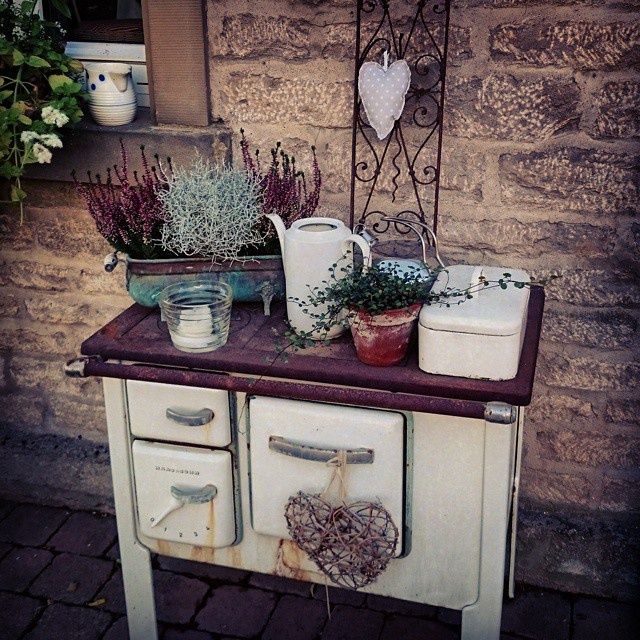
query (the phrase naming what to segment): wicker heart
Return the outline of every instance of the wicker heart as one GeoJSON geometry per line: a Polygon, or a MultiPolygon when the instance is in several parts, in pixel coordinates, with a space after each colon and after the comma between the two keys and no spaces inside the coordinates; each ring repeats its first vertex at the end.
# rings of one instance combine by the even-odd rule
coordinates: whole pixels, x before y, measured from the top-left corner
{"type": "Polygon", "coordinates": [[[398,539],[398,530],[389,513],[382,505],[368,502],[359,502],[334,506],[320,496],[300,492],[290,497],[285,508],[285,516],[289,532],[294,541],[335,584],[355,589],[368,585],[384,571],[389,561],[394,555],[398,539]]]}
{"type": "Polygon", "coordinates": [[[358,83],[358,89],[369,123],[376,132],[379,140],[383,140],[393,129],[396,120],[400,118],[404,109],[405,97],[411,83],[411,72],[408,64],[403,60],[398,60],[386,68],[375,62],[365,62],[360,69],[358,83]]]}

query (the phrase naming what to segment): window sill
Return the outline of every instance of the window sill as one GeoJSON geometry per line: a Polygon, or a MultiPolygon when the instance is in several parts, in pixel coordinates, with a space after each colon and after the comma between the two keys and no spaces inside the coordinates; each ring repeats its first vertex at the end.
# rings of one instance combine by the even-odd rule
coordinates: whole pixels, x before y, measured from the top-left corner
{"type": "Polygon", "coordinates": [[[170,156],[175,165],[189,164],[196,154],[227,165],[231,160],[231,132],[221,124],[204,127],[193,127],[158,125],[152,124],[149,109],[139,108],[136,120],[127,126],[108,127],[95,124],[88,113],[83,121],[63,131],[63,149],[54,150],[52,163],[47,165],[30,165],[26,174],[27,178],[63,181],[72,181],[72,173],[75,169],[79,180],[85,179],[88,171],[105,175],[106,168],[120,162],[120,140],[122,140],[129,156],[130,170],[142,170],[138,148],[144,144],[150,160],[156,152],[162,160],[170,156]]]}

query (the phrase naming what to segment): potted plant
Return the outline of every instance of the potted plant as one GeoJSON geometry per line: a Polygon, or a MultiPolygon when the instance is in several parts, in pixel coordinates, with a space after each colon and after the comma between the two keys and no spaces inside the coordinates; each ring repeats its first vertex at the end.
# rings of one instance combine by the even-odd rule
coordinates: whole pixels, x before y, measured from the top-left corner
{"type": "Polygon", "coordinates": [[[318,203],[321,175],[313,152],[313,187],[308,193],[304,174],[296,168],[295,160],[282,151],[279,142],[271,153],[271,161],[265,170],[261,165],[259,151],[251,154],[248,143],[242,131],[241,146],[245,168],[238,170],[216,168],[203,160],[196,160],[190,167],[174,168],[169,158],[164,164],[155,156],[156,166],[151,165],[142,149],[142,174],[129,173],[127,153],[123,145],[121,163],[107,170],[106,179],[89,174],[87,183],[75,182],[99,230],[117,252],[106,259],[105,268],[111,272],[120,260],[127,264],[127,290],[138,303],[155,307],[157,293],[172,282],[194,278],[204,272],[233,286],[234,300],[263,300],[267,314],[272,298],[284,295],[284,276],[277,238],[263,214],[274,211],[283,214],[287,226],[298,218],[313,215],[318,203]]]}
{"type": "MultiPolygon", "coordinates": [[[[82,84],[75,79],[83,69],[82,64],[64,55],[64,33],[59,24],[43,20],[36,12],[37,1],[33,0],[21,2],[0,2],[0,177],[8,179],[10,186],[8,195],[9,201],[18,204],[23,219],[23,202],[27,194],[22,188],[21,177],[29,164],[51,162],[53,150],[63,147],[59,130],[68,124],[76,122],[82,117],[80,102],[83,97],[82,84]]],[[[55,7],[66,15],[70,13],[64,0],[52,0],[55,7]]]]}
{"type": "MultiPolygon", "coordinates": [[[[338,323],[351,329],[357,356],[363,363],[378,366],[390,366],[398,363],[405,357],[417,318],[423,305],[440,305],[444,307],[453,307],[473,298],[482,290],[494,288],[506,289],[510,284],[519,289],[544,282],[515,281],[508,272],[494,281],[481,276],[465,288],[445,286],[434,293],[432,287],[439,274],[443,271],[448,283],[448,270],[440,266],[425,277],[423,269],[375,263],[369,268],[347,267],[339,268],[345,274],[340,278],[335,277],[339,266],[334,264],[324,287],[316,288],[306,300],[294,299],[315,321],[312,332],[323,332],[328,335],[330,329],[338,323]]],[[[312,343],[309,335],[289,331],[287,335],[291,346],[302,349],[312,343]]]]}
{"type": "MultiPolygon", "coordinates": [[[[358,358],[364,363],[376,366],[388,366],[399,363],[406,354],[414,326],[422,305],[428,298],[433,279],[425,279],[419,270],[403,270],[375,264],[368,268],[339,268],[345,275],[337,279],[338,265],[334,265],[324,288],[316,289],[306,301],[296,300],[315,320],[314,331],[328,332],[337,323],[351,329],[358,358]],[[322,313],[315,312],[318,308],[325,309],[322,313]]],[[[305,341],[306,336],[300,334],[298,346],[305,341]]]]}

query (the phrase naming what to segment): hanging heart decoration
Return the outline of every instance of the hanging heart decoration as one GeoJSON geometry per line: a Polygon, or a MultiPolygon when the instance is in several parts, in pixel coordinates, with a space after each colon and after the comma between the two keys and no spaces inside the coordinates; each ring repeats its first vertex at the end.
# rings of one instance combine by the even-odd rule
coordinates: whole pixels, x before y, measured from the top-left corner
{"type": "Polygon", "coordinates": [[[358,80],[358,89],[369,123],[375,131],[379,140],[386,138],[393,129],[396,120],[401,117],[405,104],[405,97],[409,89],[411,81],[411,72],[409,66],[405,60],[398,60],[388,66],[388,55],[385,51],[384,66],[374,62],[366,62],[360,68],[358,80]]]}
{"type": "Polygon", "coordinates": [[[374,582],[383,571],[394,555],[398,539],[398,531],[387,510],[381,504],[366,502],[344,504],[334,507],[320,496],[301,492],[290,498],[284,511],[289,533],[294,541],[315,563],[318,567],[331,581],[340,586],[357,589],[374,582]]]}
{"type": "Polygon", "coordinates": [[[398,530],[388,511],[379,503],[362,501],[346,504],[345,499],[344,470],[346,466],[345,452],[340,452],[338,458],[330,461],[335,471],[323,494],[313,494],[300,492],[289,498],[285,508],[285,517],[289,534],[298,547],[305,552],[331,581],[340,586],[357,589],[374,582],[394,556],[398,540],[398,530]],[[337,478],[340,484],[338,499],[333,502],[329,499],[331,486],[337,478]]]}

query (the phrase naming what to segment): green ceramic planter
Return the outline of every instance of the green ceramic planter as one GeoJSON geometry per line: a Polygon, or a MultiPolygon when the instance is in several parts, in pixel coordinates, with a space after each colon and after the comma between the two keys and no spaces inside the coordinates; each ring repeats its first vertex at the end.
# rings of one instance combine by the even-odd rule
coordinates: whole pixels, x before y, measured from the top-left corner
{"type": "Polygon", "coordinates": [[[269,314],[271,301],[275,298],[283,298],[285,294],[285,282],[281,256],[271,255],[253,257],[244,261],[225,262],[218,264],[212,263],[210,259],[177,259],[141,260],[125,258],[126,268],[126,284],[128,292],[137,303],[147,307],[157,307],[157,296],[162,289],[171,284],[205,277],[217,282],[225,282],[232,287],[234,301],[264,301],[265,314],[269,314]]]}

